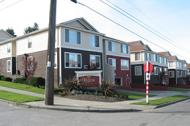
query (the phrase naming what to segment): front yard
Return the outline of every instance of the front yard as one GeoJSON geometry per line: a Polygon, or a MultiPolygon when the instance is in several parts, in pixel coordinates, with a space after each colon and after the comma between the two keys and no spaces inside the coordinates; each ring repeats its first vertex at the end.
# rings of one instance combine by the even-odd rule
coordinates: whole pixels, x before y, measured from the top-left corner
{"type": "Polygon", "coordinates": [[[31,102],[36,101],[40,101],[44,99],[41,98],[32,96],[20,94],[6,91],[0,90],[0,99],[13,102],[18,103],[31,102]]]}
{"type": "Polygon", "coordinates": [[[9,88],[14,88],[15,89],[27,91],[40,94],[44,94],[44,92],[45,90],[41,88],[34,87],[30,85],[22,84],[18,83],[14,83],[5,81],[0,81],[0,86],[6,87],[9,88]]]}

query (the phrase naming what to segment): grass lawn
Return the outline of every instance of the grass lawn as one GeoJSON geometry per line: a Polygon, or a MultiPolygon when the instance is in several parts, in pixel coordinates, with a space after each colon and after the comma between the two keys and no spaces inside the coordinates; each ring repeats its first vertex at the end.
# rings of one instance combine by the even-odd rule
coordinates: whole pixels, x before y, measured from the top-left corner
{"type": "Polygon", "coordinates": [[[169,103],[175,102],[181,100],[188,98],[189,98],[189,96],[177,95],[175,96],[171,96],[158,99],[154,100],[149,100],[149,104],[146,104],[144,100],[144,102],[138,102],[132,104],[143,105],[155,105],[155,106],[164,104],[169,103]]]}
{"type": "Polygon", "coordinates": [[[0,90],[0,99],[9,101],[19,103],[30,102],[35,101],[39,101],[44,99],[41,98],[32,96],[20,94],[10,92],[6,91],[4,91],[0,90]]]}
{"type": "MultiPolygon", "coordinates": [[[[135,92],[120,92],[119,94],[123,96],[128,96],[129,100],[133,100],[145,98],[145,93],[135,92]]],[[[151,98],[153,95],[150,95],[151,98]]]]}
{"type": "Polygon", "coordinates": [[[28,91],[41,94],[44,94],[44,89],[39,88],[31,86],[31,85],[22,84],[18,83],[14,83],[5,81],[0,81],[0,86],[11,88],[22,90],[28,91]]]}

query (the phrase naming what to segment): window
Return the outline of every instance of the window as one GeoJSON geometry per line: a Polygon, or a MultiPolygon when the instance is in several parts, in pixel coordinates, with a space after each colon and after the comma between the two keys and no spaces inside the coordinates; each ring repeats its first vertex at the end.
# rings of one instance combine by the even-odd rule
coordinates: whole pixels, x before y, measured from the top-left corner
{"type": "Polygon", "coordinates": [[[80,44],[81,42],[81,33],[74,30],[66,29],[65,30],[65,42],[67,42],[75,44],[80,44]]]}
{"type": "Polygon", "coordinates": [[[175,63],[173,62],[169,62],[169,67],[174,67],[175,63]]]}
{"type": "Polygon", "coordinates": [[[115,78],[115,85],[121,86],[122,84],[122,79],[120,78],[115,78]]]}
{"type": "Polygon", "coordinates": [[[144,53],[145,57],[145,61],[149,60],[148,59],[148,57],[147,53],[144,53]]]}
{"type": "Polygon", "coordinates": [[[108,64],[109,64],[116,68],[116,59],[114,58],[108,58],[108,64]]]}
{"type": "Polygon", "coordinates": [[[142,66],[135,66],[135,76],[142,76],[142,66]]]}
{"type": "Polygon", "coordinates": [[[65,55],[65,68],[82,68],[82,58],[81,54],[77,53],[72,53],[66,52],[65,55]]]}
{"type": "Polygon", "coordinates": [[[126,44],[121,44],[121,53],[128,54],[128,45],[126,44]]]}
{"type": "Polygon", "coordinates": [[[110,41],[108,43],[108,51],[116,52],[115,51],[115,46],[114,42],[110,41]]]}
{"type": "Polygon", "coordinates": [[[89,37],[89,42],[91,47],[99,47],[99,36],[91,35],[89,37]]]}
{"type": "Polygon", "coordinates": [[[90,68],[93,69],[101,69],[101,62],[100,55],[90,55],[90,68]]]}
{"type": "Polygon", "coordinates": [[[140,60],[140,53],[135,53],[135,58],[136,62],[138,60],[140,60]]]}
{"type": "Polygon", "coordinates": [[[159,68],[158,67],[154,67],[154,75],[158,75],[159,73],[159,68]]]}
{"type": "Polygon", "coordinates": [[[7,72],[11,72],[11,60],[7,60],[7,72]]]}
{"type": "Polygon", "coordinates": [[[174,78],[175,77],[174,72],[175,71],[169,71],[169,78],[174,78]]]}
{"type": "Polygon", "coordinates": [[[121,70],[128,70],[129,68],[129,60],[123,59],[121,59],[121,70]]]}
{"type": "Polygon", "coordinates": [[[28,43],[28,48],[32,48],[32,42],[30,40],[28,43]]]}

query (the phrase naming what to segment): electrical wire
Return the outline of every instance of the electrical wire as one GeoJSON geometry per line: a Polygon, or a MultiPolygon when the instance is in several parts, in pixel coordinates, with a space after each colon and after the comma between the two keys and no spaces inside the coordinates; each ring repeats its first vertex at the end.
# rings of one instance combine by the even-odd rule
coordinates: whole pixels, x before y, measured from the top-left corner
{"type": "MultiPolygon", "coordinates": [[[[123,28],[133,34],[150,43],[160,48],[161,49],[165,50],[163,51],[169,51],[167,49],[163,47],[148,39],[144,37],[129,29],[115,21],[108,17],[99,12],[92,8],[80,2],[76,2],[79,4],[89,9],[99,15],[110,21],[115,24],[123,28]]],[[[181,55],[176,53],[178,56],[183,57],[185,57],[181,55]]],[[[188,58],[189,59],[190,61],[190,58],[188,58]]]]}
{"type": "MultiPolygon", "coordinates": [[[[2,11],[11,7],[25,0],[19,0],[6,6],[0,9],[0,11],[2,11]]],[[[1,0],[3,1],[5,0],[1,0]]]]}
{"type": "Polygon", "coordinates": [[[120,13],[121,14],[134,22],[148,31],[152,33],[163,40],[164,40],[168,43],[174,47],[179,49],[183,51],[184,52],[185,52],[184,49],[182,49],[178,47],[174,44],[172,43],[176,43],[174,41],[170,39],[166,36],[161,33],[150,26],[146,24],[142,21],[126,11],[118,6],[107,0],[105,0],[106,2],[102,1],[104,0],[100,0],[99,1],[108,6],[114,10],[120,13]],[[106,3],[107,1],[109,3],[106,3]]]}

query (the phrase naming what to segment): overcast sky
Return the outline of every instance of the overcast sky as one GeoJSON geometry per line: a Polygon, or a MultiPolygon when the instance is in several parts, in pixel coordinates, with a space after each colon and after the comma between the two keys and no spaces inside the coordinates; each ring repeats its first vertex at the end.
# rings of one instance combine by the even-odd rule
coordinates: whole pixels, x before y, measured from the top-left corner
{"type": "MultiPolygon", "coordinates": [[[[77,0],[80,2],[85,4],[98,11],[117,22],[140,35],[158,44],[169,51],[173,54],[176,55],[181,59],[185,59],[190,63],[190,40],[190,34],[189,30],[190,26],[190,0],[109,0],[123,9],[136,17],[163,34],[169,38],[173,40],[173,44],[177,46],[176,47],[157,37],[151,33],[147,31],[133,22],[107,6],[103,4],[98,0],[77,0]]],[[[0,0],[0,29],[14,28],[16,35],[23,35],[24,29],[28,26],[32,26],[34,22],[38,23],[40,28],[44,28],[48,26],[49,6],[50,0],[0,0]]],[[[74,18],[83,17],[95,27],[98,31],[107,35],[114,38],[126,41],[142,40],[142,39],[134,35],[122,28],[116,25],[93,12],[86,8],[78,4],[74,4],[68,0],[57,0],[57,24],[74,18]]],[[[148,42],[143,40],[144,43],[148,44],[154,51],[166,51],[148,42]]]]}

